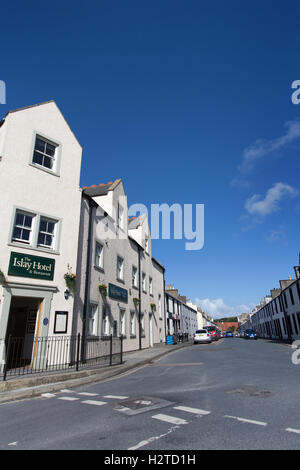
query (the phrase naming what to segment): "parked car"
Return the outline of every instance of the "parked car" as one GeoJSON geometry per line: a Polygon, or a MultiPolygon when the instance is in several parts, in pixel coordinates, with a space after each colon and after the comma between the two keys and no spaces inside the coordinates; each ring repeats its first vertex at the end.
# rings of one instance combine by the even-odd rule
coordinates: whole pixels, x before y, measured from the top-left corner
{"type": "Polygon", "coordinates": [[[250,329],[246,329],[243,336],[246,339],[257,339],[257,335],[255,331],[256,330],[250,329]]]}
{"type": "Polygon", "coordinates": [[[217,341],[219,338],[219,336],[217,332],[217,328],[214,326],[204,326],[204,330],[205,328],[209,333],[211,336],[213,341],[217,341]]]}
{"type": "Polygon", "coordinates": [[[225,337],[234,337],[234,335],[232,331],[228,331],[225,333],[225,337]]]}
{"type": "Polygon", "coordinates": [[[200,329],[202,330],[197,330],[194,334],[194,344],[201,343],[210,343],[212,342],[212,338],[209,332],[205,329],[200,329]]]}

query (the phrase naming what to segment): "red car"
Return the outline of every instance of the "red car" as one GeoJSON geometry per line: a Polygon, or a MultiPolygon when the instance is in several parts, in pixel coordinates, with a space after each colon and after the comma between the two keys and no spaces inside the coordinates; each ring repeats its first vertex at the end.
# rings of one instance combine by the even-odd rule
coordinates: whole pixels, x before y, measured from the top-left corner
{"type": "Polygon", "coordinates": [[[214,326],[205,326],[204,329],[208,330],[208,331],[212,338],[212,340],[217,341],[220,337],[220,333],[218,329],[214,326]]]}

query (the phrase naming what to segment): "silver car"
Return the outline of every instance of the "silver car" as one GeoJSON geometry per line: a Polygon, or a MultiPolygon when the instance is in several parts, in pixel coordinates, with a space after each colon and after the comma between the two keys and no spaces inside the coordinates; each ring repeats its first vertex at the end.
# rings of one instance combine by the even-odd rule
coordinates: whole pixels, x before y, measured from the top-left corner
{"type": "Polygon", "coordinates": [[[206,329],[201,329],[203,330],[197,330],[194,334],[194,338],[193,336],[194,342],[194,344],[201,343],[210,343],[212,342],[212,338],[210,334],[206,329]]]}

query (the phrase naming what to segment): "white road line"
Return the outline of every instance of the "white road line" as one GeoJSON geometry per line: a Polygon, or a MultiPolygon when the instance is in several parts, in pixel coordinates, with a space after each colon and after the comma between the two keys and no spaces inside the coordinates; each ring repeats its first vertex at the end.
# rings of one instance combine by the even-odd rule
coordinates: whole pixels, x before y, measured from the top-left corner
{"type": "Polygon", "coordinates": [[[172,426],[167,432],[158,436],[154,436],[149,438],[149,439],[141,441],[137,444],[136,445],[129,448],[127,449],[130,450],[136,450],[156,440],[158,440],[162,438],[175,431],[175,430],[180,428],[180,426],[172,426]]]}
{"type": "Polygon", "coordinates": [[[152,418],[166,422],[177,425],[187,424],[189,423],[185,420],[171,416],[163,414],[156,414],[158,415],[153,415],[152,418]]]}
{"type": "Polygon", "coordinates": [[[68,401],[75,401],[80,399],[76,397],[71,397],[67,396],[65,397],[58,397],[58,399],[68,401]]]}
{"type": "Polygon", "coordinates": [[[67,389],[63,389],[59,391],[62,393],[74,393],[74,391],[72,390],[67,389]]]}
{"type": "Polygon", "coordinates": [[[207,415],[211,413],[210,411],[188,407],[182,406],[177,406],[173,408],[175,409],[191,413],[199,415],[207,415]]]}
{"type": "Polygon", "coordinates": [[[78,395],[85,396],[96,396],[100,395],[98,393],[84,392],[78,392],[78,395]]]}
{"type": "Polygon", "coordinates": [[[107,395],[102,397],[104,397],[104,398],[119,399],[126,399],[129,397],[127,396],[123,396],[111,395],[107,395]]]}
{"type": "Polygon", "coordinates": [[[49,393],[44,393],[40,396],[42,396],[46,398],[51,398],[57,396],[55,394],[49,393]]]}
{"type": "Polygon", "coordinates": [[[267,424],[266,422],[256,421],[258,420],[253,420],[245,418],[235,417],[237,416],[224,415],[224,417],[229,418],[235,419],[242,422],[245,422],[262,426],[266,426],[267,424]]]}
{"type": "Polygon", "coordinates": [[[87,401],[82,401],[82,403],[84,403],[92,405],[101,406],[107,404],[107,402],[98,401],[94,400],[85,400],[87,401]]]}
{"type": "Polygon", "coordinates": [[[285,430],[289,432],[291,432],[295,433],[300,434],[300,430],[299,429],[291,428],[286,428],[285,430]]]}

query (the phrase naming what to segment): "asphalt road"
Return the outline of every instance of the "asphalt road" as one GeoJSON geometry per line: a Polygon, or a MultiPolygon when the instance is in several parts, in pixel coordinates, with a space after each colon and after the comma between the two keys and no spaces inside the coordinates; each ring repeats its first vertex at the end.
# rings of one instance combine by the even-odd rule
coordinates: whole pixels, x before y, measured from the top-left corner
{"type": "Polygon", "coordinates": [[[213,449],[244,450],[260,449],[267,450],[300,449],[300,365],[293,364],[291,359],[292,351],[290,347],[264,340],[246,340],[238,338],[225,338],[215,343],[204,345],[194,345],[169,354],[161,359],[132,373],[100,383],[87,385],[71,390],[62,390],[54,394],[46,394],[37,398],[8,403],[0,405],[0,450],[154,450],[209,450],[213,449]]]}

